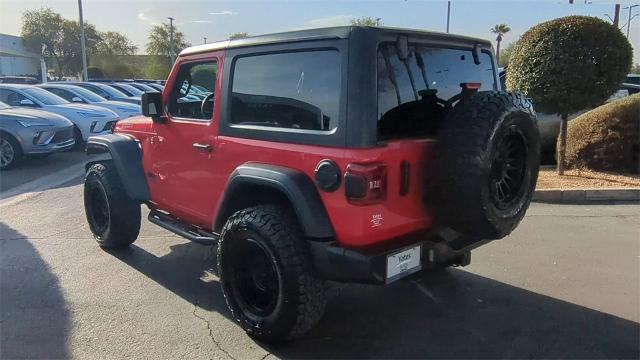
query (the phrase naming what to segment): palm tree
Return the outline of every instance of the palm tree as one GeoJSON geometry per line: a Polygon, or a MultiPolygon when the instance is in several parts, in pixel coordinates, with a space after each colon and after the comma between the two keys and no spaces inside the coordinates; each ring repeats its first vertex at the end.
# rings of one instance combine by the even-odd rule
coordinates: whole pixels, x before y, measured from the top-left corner
{"type": "Polygon", "coordinates": [[[490,30],[492,33],[497,34],[496,41],[496,55],[497,61],[499,64],[500,54],[500,44],[503,39],[503,36],[511,30],[509,26],[506,24],[497,24],[492,28],[490,30]]]}

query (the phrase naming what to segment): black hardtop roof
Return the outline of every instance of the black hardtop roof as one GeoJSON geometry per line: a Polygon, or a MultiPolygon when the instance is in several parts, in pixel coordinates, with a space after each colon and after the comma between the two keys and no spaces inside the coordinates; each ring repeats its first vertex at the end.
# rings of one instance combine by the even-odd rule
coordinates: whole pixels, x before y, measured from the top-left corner
{"type": "Polygon", "coordinates": [[[206,44],[194,46],[184,49],[179,56],[189,55],[231,48],[244,47],[281,43],[314,40],[345,39],[349,38],[354,31],[366,31],[372,34],[383,35],[398,35],[402,34],[426,37],[442,41],[453,40],[458,43],[477,43],[488,47],[492,46],[489,40],[453,34],[412,29],[385,27],[351,26],[341,26],[339,27],[331,27],[300,30],[254,36],[231,40],[227,40],[206,44]]]}

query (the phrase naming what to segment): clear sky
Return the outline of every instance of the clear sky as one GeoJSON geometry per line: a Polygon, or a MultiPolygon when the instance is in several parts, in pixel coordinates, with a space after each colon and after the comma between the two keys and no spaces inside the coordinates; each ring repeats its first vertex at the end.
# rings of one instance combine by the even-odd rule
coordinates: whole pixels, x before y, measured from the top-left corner
{"type": "MultiPolygon", "coordinates": [[[[347,24],[351,17],[369,16],[382,19],[383,25],[445,31],[447,1],[439,0],[371,0],[367,1],[325,0],[250,1],[246,0],[227,1],[207,0],[83,0],[85,19],[102,31],[113,30],[126,34],[143,52],[150,25],[164,21],[170,16],[175,18],[178,29],[184,32],[188,41],[194,45],[203,43],[205,36],[208,42],[225,39],[233,32],[247,32],[251,34],[260,34],[301,28],[347,24]]],[[[568,0],[540,0],[536,1],[516,0],[452,0],[450,32],[493,39],[489,29],[496,23],[507,23],[513,30],[505,36],[504,45],[514,41],[530,27],[542,21],[573,14],[589,15],[607,19],[605,13],[613,17],[614,3],[621,3],[623,7],[640,2],[627,0],[612,1],[602,0],[575,0],[572,6],[568,0]]],[[[78,19],[77,0],[0,0],[0,33],[19,35],[22,11],[47,6],[68,18],[78,19]]],[[[634,63],[640,62],[640,15],[631,22],[630,41],[634,48],[634,63]]],[[[628,10],[622,9],[620,25],[626,24],[628,10]]],[[[640,13],[640,7],[635,7],[633,13],[640,13]]]]}

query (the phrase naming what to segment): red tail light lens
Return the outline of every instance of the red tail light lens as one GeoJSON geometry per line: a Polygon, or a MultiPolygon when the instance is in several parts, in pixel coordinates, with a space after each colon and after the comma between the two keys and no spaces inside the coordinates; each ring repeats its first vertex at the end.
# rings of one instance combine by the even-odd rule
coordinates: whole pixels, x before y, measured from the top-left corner
{"type": "Polygon", "coordinates": [[[345,189],[345,194],[349,203],[357,205],[367,205],[383,201],[386,197],[387,173],[387,169],[385,165],[377,163],[369,164],[359,164],[353,163],[348,165],[346,171],[344,179],[345,189]]]}

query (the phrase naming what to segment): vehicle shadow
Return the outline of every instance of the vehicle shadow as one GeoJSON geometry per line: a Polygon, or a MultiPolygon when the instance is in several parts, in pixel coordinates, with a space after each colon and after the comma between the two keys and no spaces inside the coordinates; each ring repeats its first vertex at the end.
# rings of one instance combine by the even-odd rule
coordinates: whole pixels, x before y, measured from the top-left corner
{"type": "MultiPolygon", "coordinates": [[[[287,358],[535,358],[638,358],[640,327],[638,323],[516,287],[458,269],[449,269],[426,274],[417,279],[401,281],[386,287],[355,285],[344,286],[329,302],[324,319],[306,336],[296,341],[277,346],[260,345],[278,357],[287,358]]],[[[134,245],[128,251],[110,253],[184,299],[209,311],[214,311],[230,318],[216,277],[212,275],[215,262],[215,247],[206,247],[191,243],[172,245],[171,252],[164,256],[158,257],[134,245]]]]}
{"type": "Polygon", "coordinates": [[[0,358],[5,359],[28,358],[70,358],[67,342],[71,326],[70,314],[57,278],[26,237],[0,221],[0,358]]]}

